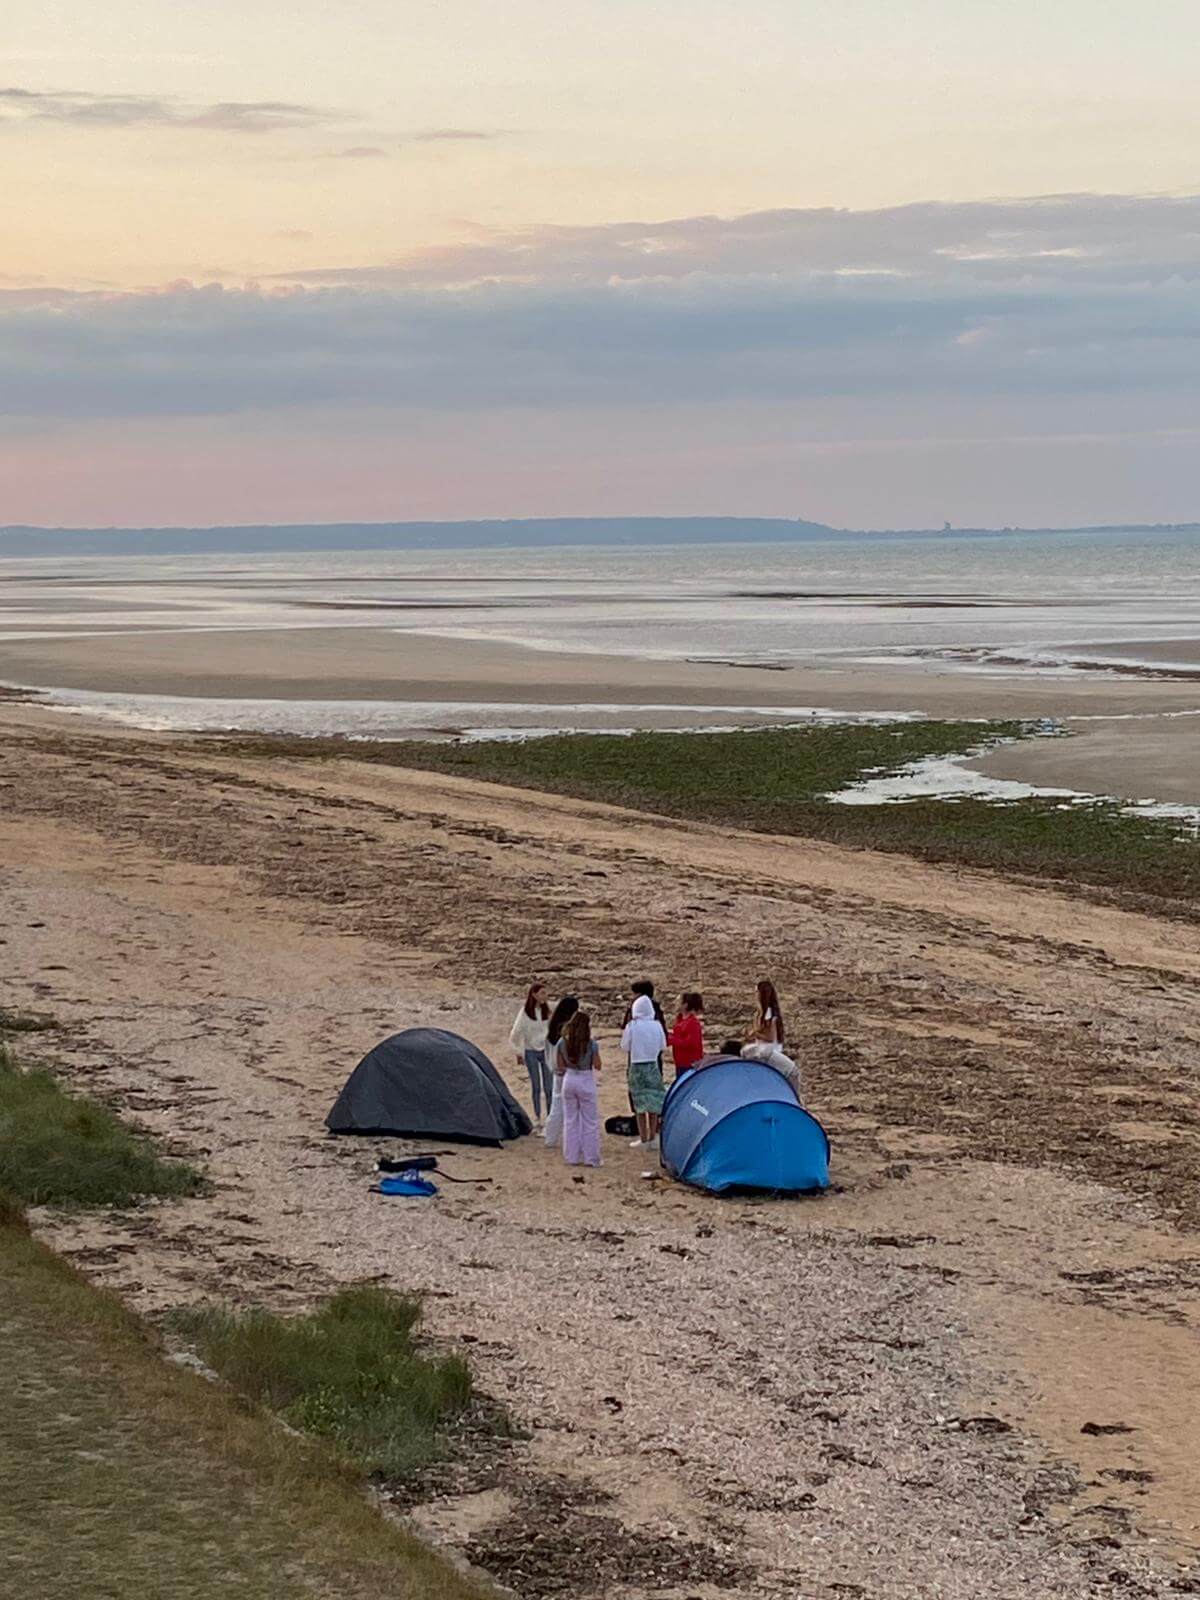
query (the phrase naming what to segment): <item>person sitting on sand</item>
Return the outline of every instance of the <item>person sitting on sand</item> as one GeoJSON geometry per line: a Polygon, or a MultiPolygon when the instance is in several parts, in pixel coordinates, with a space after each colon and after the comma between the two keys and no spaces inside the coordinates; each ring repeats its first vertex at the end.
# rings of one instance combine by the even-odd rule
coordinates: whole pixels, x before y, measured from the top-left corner
{"type": "Polygon", "coordinates": [[[760,1061],[772,1067],[786,1078],[794,1089],[798,1100],[802,1099],[800,1073],[796,1064],[782,1049],[787,1038],[779,1000],[774,984],[768,980],[761,980],[757,985],[757,1012],[741,1053],[744,1058],[760,1061]]]}
{"type": "Polygon", "coordinates": [[[561,1095],[563,1107],[563,1153],[567,1165],[601,1166],[600,1129],[598,1109],[598,1080],[602,1065],[600,1050],[591,1035],[589,1013],[578,1009],[567,1023],[557,1047],[556,1065],[562,1072],[561,1095]]]}
{"type": "Polygon", "coordinates": [[[628,1054],[628,1087],[639,1129],[639,1143],[644,1150],[657,1148],[659,1122],[665,1096],[660,1056],[666,1048],[666,1032],[655,1016],[653,1002],[647,995],[640,995],[632,1004],[630,1020],[622,1032],[621,1048],[628,1054]]]}
{"type": "Polygon", "coordinates": [[[679,1003],[679,1012],[667,1037],[672,1051],[676,1077],[693,1067],[705,1054],[703,1031],[703,999],[700,993],[688,990],[681,995],[679,1003]]]}
{"type": "Polygon", "coordinates": [[[529,1076],[535,1125],[541,1127],[543,1096],[548,1115],[552,1098],[552,1073],[546,1058],[546,1045],[550,1008],[547,1002],[545,986],[536,981],[529,986],[523,1006],[518,1012],[510,1034],[510,1041],[516,1053],[518,1067],[524,1067],[529,1076]]]}
{"type": "Polygon", "coordinates": [[[552,1013],[547,1026],[545,1058],[550,1071],[552,1086],[552,1098],[543,1136],[547,1146],[553,1148],[557,1146],[561,1137],[563,1124],[562,1073],[558,1065],[558,1046],[567,1023],[580,1009],[579,998],[570,993],[559,1000],[552,1013]]]}

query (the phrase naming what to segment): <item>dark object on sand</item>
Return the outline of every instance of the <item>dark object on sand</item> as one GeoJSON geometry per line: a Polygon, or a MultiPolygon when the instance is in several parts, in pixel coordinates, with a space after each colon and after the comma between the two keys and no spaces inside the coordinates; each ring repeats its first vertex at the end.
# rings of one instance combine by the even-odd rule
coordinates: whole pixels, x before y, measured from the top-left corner
{"type": "Polygon", "coordinates": [[[763,1062],[722,1055],[708,1058],[675,1080],[664,1102],[660,1134],[661,1162],[669,1175],[715,1194],[733,1190],[756,1190],[780,1194],[816,1191],[828,1188],[829,1141],[824,1129],[800,1104],[792,1085],[782,1074],[763,1062]]]}
{"type": "Polygon", "coordinates": [[[438,1157],[432,1154],[423,1154],[397,1159],[382,1157],[377,1161],[377,1170],[384,1173],[398,1173],[410,1171],[425,1171],[436,1170],[438,1166],[438,1157]]]}
{"type": "Polygon", "coordinates": [[[325,1121],[333,1134],[390,1135],[495,1145],[532,1132],[531,1123],[508,1089],[498,1070],[477,1046],[445,1029],[409,1029],[384,1040],[365,1056],[350,1077],[325,1121]]]}
{"type": "Polygon", "coordinates": [[[632,1137],[637,1135],[639,1130],[635,1116],[615,1115],[606,1119],[604,1124],[605,1132],[610,1135],[625,1137],[632,1137]]]}
{"type": "Polygon", "coordinates": [[[482,1185],[491,1184],[493,1180],[490,1176],[480,1177],[458,1177],[441,1171],[437,1154],[428,1153],[397,1159],[382,1157],[376,1162],[376,1171],[386,1174],[402,1174],[412,1172],[421,1172],[438,1171],[441,1178],[448,1182],[482,1185]]]}

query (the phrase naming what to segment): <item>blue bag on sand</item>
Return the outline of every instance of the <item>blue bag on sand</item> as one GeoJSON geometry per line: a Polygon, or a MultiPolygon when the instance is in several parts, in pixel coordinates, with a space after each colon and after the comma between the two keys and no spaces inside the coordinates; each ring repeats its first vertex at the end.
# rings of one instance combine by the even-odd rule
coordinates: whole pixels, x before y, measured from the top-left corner
{"type": "Polygon", "coordinates": [[[397,1175],[382,1177],[379,1183],[374,1187],[379,1193],[389,1196],[420,1197],[429,1197],[438,1194],[437,1186],[415,1169],[409,1169],[397,1175]]]}

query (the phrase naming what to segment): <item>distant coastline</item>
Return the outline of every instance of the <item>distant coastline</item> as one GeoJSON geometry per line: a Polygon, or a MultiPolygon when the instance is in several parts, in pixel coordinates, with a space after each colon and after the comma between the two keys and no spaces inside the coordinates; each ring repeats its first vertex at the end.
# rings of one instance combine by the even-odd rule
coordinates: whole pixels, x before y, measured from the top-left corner
{"type": "Polygon", "coordinates": [[[844,529],[801,519],[716,517],[630,517],[626,518],[558,518],[281,525],[237,525],[202,527],[74,528],[13,525],[0,527],[0,559],[79,555],[116,556],[301,553],[334,550],[419,550],[594,546],[605,547],[739,543],[794,543],[849,539],[948,539],[1061,534],[1200,533],[1200,522],[1098,525],[1066,528],[987,527],[945,527],[934,529],[844,529]]]}

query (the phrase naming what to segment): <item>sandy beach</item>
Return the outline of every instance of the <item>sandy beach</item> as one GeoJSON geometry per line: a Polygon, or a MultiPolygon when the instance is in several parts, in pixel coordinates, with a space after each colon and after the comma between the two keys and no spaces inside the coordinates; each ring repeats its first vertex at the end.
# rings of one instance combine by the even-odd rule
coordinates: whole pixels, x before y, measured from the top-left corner
{"type": "Polygon", "coordinates": [[[246,759],[9,706],[0,708],[0,855],[4,863],[0,972],[6,1001],[52,1013],[63,1026],[47,1047],[69,1079],[115,1102],[213,1175],[211,1196],[102,1217],[40,1217],[40,1228],[88,1272],[149,1312],[212,1295],[286,1309],[363,1276],[426,1292],[431,1335],[468,1351],[484,1388],[508,1405],[531,1439],[436,1479],[415,1519],[524,1595],[808,1596],[977,1600],[1187,1592],[1200,1544],[1194,1489],[1200,1395],[1198,1247],[1200,932],[1194,927],[979,874],[388,768],[246,759]],[[533,1138],[504,1151],[455,1150],[446,1170],[474,1180],[417,1207],[370,1194],[374,1155],[395,1143],[329,1141],[320,1121],[361,1052],[392,1029],[424,1021],[469,1033],[517,1080],[506,1031],[530,975],[586,997],[610,1051],[606,1108],[624,1100],[612,1045],[628,981],[649,971],[668,995],[695,982],[706,992],[712,1036],[743,1023],[753,980],[769,969],[788,1000],[811,1104],[833,1137],[835,1190],[817,1202],[720,1201],[643,1178],[644,1157],[609,1139],[604,1168],[581,1183],[533,1138]]]}
{"type": "Polygon", "coordinates": [[[991,756],[983,769],[1023,781],[1141,799],[1200,803],[1200,744],[1184,714],[1200,709],[1200,685],[1189,680],[1146,676],[991,674],[957,671],[942,664],[798,666],[782,671],[701,661],[649,660],[625,656],[540,651],[502,643],[361,627],[158,632],[0,641],[0,683],[121,696],[147,695],[254,702],[307,702],[396,704],[395,733],[422,734],[434,723],[447,730],[476,721],[505,722],[504,707],[522,707],[522,726],[559,726],[568,707],[571,722],[591,727],[696,726],[793,718],[811,709],[858,714],[915,712],[939,718],[1061,718],[1078,739],[1023,745],[991,756]],[[405,727],[404,705],[412,707],[412,727],[405,727]]]}

